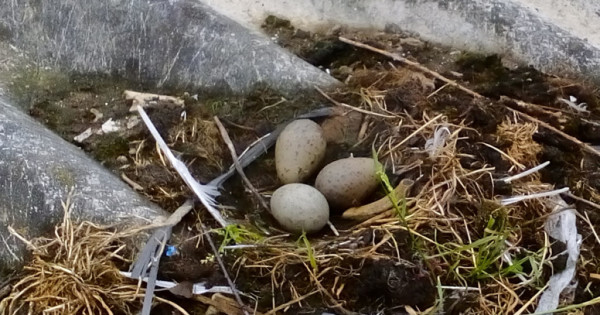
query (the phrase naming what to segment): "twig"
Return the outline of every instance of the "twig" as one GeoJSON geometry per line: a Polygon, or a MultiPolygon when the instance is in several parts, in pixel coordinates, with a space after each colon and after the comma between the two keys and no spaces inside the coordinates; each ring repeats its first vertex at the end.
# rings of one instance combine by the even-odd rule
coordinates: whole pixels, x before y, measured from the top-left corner
{"type": "Polygon", "coordinates": [[[269,211],[269,207],[264,199],[252,184],[245,174],[243,168],[240,164],[238,158],[235,148],[226,130],[222,124],[217,116],[214,116],[214,120],[220,132],[222,138],[226,144],[229,150],[236,169],[246,186],[254,195],[263,208],[269,211]]]}
{"type": "Polygon", "coordinates": [[[417,62],[411,61],[396,54],[388,52],[384,50],[376,48],[375,47],[358,42],[343,37],[339,37],[339,40],[343,42],[354,46],[372,51],[388,57],[393,59],[393,60],[401,62],[418,70],[442,81],[476,98],[483,98],[482,95],[467,88],[461,85],[455,81],[447,78],[442,75],[423,66],[417,62]]]}
{"type": "Polygon", "coordinates": [[[246,309],[246,307],[241,298],[236,288],[234,283],[228,273],[219,253],[210,234],[204,225],[205,224],[201,224],[202,232],[207,238],[208,242],[221,269],[227,281],[233,292],[234,296],[240,307],[242,311],[245,315],[249,315],[246,309]]]}
{"type": "Polygon", "coordinates": [[[257,132],[256,131],[255,129],[250,127],[246,127],[246,126],[235,123],[227,119],[223,119],[223,123],[224,122],[227,124],[240,129],[253,132],[257,132]]]}
{"type": "Polygon", "coordinates": [[[506,153],[499,149],[487,143],[483,142],[478,142],[481,144],[497,152],[503,157],[510,161],[511,162],[520,169],[522,170],[526,168],[525,165],[522,164],[517,161],[512,157],[506,153]]]}
{"type": "Polygon", "coordinates": [[[377,113],[359,108],[343,103],[337,101],[332,98],[319,88],[315,86],[314,88],[323,96],[328,100],[337,106],[349,108],[350,109],[364,114],[376,116],[384,118],[399,118],[396,116],[388,115],[377,113]]]}
{"type": "Polygon", "coordinates": [[[172,104],[179,107],[184,107],[184,102],[182,99],[170,96],[139,92],[127,90],[124,93],[125,100],[132,101],[132,105],[129,111],[133,113],[136,109],[136,106],[139,105],[145,107],[151,106],[157,104],[158,102],[162,102],[166,104],[172,104]]]}
{"type": "Polygon", "coordinates": [[[264,314],[266,315],[270,315],[278,313],[277,312],[282,310],[309,297],[321,291],[316,290],[306,294],[295,299],[279,305],[268,312],[264,314]]]}
{"type": "MultiPolygon", "coordinates": [[[[158,297],[155,297],[157,301],[167,304],[171,306],[185,315],[189,315],[189,313],[183,308],[174,302],[171,301],[157,296],[158,297]]],[[[131,297],[138,298],[136,297],[141,297],[144,295],[142,294],[136,294],[131,297]]]]}
{"type": "Polygon", "coordinates": [[[414,136],[436,121],[443,116],[442,114],[438,114],[438,115],[431,119],[431,120],[424,124],[397,144],[389,150],[388,151],[387,155],[388,154],[397,149],[402,145],[405,143],[414,136]]]}
{"type": "Polygon", "coordinates": [[[584,203],[590,206],[600,210],[600,205],[597,204],[593,202],[577,196],[573,194],[570,192],[569,192],[565,194],[567,195],[567,196],[576,200],[584,203]]]}
{"type": "Polygon", "coordinates": [[[548,115],[555,118],[559,118],[562,116],[561,112],[552,112],[548,110],[544,109],[545,106],[530,103],[519,100],[512,99],[508,97],[504,96],[501,96],[500,99],[501,103],[503,101],[515,102],[513,103],[521,110],[528,110],[531,112],[536,112],[540,114],[543,114],[548,115]]]}
{"type": "Polygon", "coordinates": [[[596,231],[596,230],[590,219],[587,211],[584,211],[585,219],[583,220],[587,223],[591,230],[597,242],[600,244],[600,237],[596,231]]]}
{"type": "Polygon", "coordinates": [[[450,84],[446,83],[445,84],[430,94],[425,98],[429,99],[430,98],[442,90],[450,84]]]}
{"type": "Polygon", "coordinates": [[[121,178],[135,190],[141,191],[144,190],[144,187],[130,179],[131,178],[127,177],[125,173],[121,173],[121,178]]]}

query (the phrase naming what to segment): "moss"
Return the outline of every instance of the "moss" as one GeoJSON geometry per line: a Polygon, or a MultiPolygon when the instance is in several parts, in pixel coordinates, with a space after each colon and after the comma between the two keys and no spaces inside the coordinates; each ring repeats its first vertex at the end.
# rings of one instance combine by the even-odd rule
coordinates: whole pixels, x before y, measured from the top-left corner
{"type": "Polygon", "coordinates": [[[30,115],[41,121],[47,126],[62,136],[65,137],[69,130],[70,130],[76,116],[76,111],[71,108],[63,106],[59,103],[47,101],[43,101],[35,104],[29,111],[30,115]]]}
{"type": "Polygon", "coordinates": [[[272,30],[275,29],[281,29],[281,28],[285,29],[294,30],[294,28],[289,20],[283,19],[273,15],[269,15],[265,20],[262,26],[263,28],[272,30]]]}
{"type": "Polygon", "coordinates": [[[245,97],[239,96],[217,97],[206,99],[202,101],[205,105],[209,115],[214,115],[255,128],[266,123],[272,127],[278,124],[310,111],[315,108],[322,105],[317,95],[305,94],[292,97],[285,97],[280,93],[262,85],[258,85],[245,97]]]}
{"type": "Polygon", "coordinates": [[[127,154],[129,149],[129,145],[128,140],[118,135],[113,133],[108,133],[110,134],[105,134],[98,137],[93,148],[91,154],[97,159],[101,161],[105,161],[109,160],[114,159],[119,156],[127,154]]]}
{"type": "Polygon", "coordinates": [[[25,67],[14,70],[12,74],[12,83],[10,87],[10,91],[17,101],[23,108],[28,109],[37,103],[50,102],[65,97],[73,88],[70,82],[68,75],[57,71],[47,70],[37,67],[25,67]]]}

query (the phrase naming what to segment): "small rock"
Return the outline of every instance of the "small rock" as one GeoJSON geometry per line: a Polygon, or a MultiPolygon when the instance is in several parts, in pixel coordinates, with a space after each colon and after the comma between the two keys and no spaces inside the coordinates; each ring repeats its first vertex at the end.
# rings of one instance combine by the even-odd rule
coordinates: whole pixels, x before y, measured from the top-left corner
{"type": "Polygon", "coordinates": [[[140,119],[139,116],[129,116],[127,120],[126,127],[127,129],[131,129],[136,126],[140,123],[140,119]]]}
{"type": "Polygon", "coordinates": [[[326,225],[329,218],[329,206],[325,197],[317,189],[305,184],[294,183],[285,185],[277,189],[273,194],[270,202],[272,215],[282,227],[288,231],[296,233],[303,233],[301,232],[311,233],[319,231],[326,225]]]}
{"type": "Polygon", "coordinates": [[[123,164],[128,162],[128,161],[127,157],[126,157],[122,155],[121,155],[116,158],[117,162],[121,163],[123,164]]]}
{"type": "Polygon", "coordinates": [[[337,144],[346,143],[352,143],[357,140],[362,120],[362,114],[357,112],[350,112],[346,114],[338,116],[333,116],[324,120],[321,125],[322,131],[327,143],[333,143],[337,144]]]}
{"type": "Polygon", "coordinates": [[[423,48],[425,45],[426,44],[422,41],[416,38],[409,37],[407,38],[403,38],[400,40],[400,44],[403,45],[405,45],[417,48],[423,48]]]}
{"type": "Polygon", "coordinates": [[[78,135],[74,137],[74,141],[81,143],[91,136],[92,134],[93,133],[91,128],[89,128],[85,130],[85,131],[78,135]]]}

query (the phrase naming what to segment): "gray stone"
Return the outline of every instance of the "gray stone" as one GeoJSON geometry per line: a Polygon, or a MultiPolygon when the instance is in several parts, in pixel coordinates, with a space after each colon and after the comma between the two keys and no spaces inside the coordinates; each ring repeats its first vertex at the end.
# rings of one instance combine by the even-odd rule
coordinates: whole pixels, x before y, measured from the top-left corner
{"type": "Polygon", "coordinates": [[[335,79],[274,44],[267,38],[251,31],[215,12],[204,4],[190,0],[158,0],[104,1],[100,0],[24,1],[0,0],[0,41],[7,41],[22,51],[40,67],[51,67],[64,72],[93,73],[97,72],[115,74],[157,87],[166,87],[198,92],[224,93],[228,92],[243,93],[251,91],[258,85],[264,85],[283,92],[294,93],[304,89],[312,89],[314,85],[324,87],[339,84],[335,79]]]}
{"type": "Polygon", "coordinates": [[[89,157],[81,150],[65,141],[4,100],[0,98],[0,276],[18,268],[26,260],[26,246],[8,231],[9,226],[28,239],[51,232],[62,220],[64,211],[61,202],[66,201],[71,191],[72,217],[74,221],[88,220],[100,224],[110,224],[127,227],[165,217],[165,212],[136,193],[114,175],[89,157]]]}

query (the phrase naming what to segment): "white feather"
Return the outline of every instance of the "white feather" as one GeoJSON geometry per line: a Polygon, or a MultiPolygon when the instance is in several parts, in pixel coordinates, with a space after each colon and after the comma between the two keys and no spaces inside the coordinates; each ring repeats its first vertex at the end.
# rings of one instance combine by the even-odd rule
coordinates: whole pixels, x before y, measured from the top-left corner
{"type": "Polygon", "coordinates": [[[216,204],[215,197],[220,194],[216,186],[208,185],[203,185],[195,180],[184,163],[177,159],[167,145],[158,132],[156,128],[144,110],[139,104],[136,108],[151,134],[160,148],[174,168],[184,181],[192,190],[209,212],[220,225],[224,227],[228,225],[226,220],[222,216],[219,211],[215,208],[216,204]]]}
{"type": "Polygon", "coordinates": [[[432,158],[438,155],[441,150],[445,145],[446,141],[448,137],[451,133],[448,127],[444,126],[440,128],[439,126],[435,129],[433,138],[427,139],[424,148],[432,158]]]}

